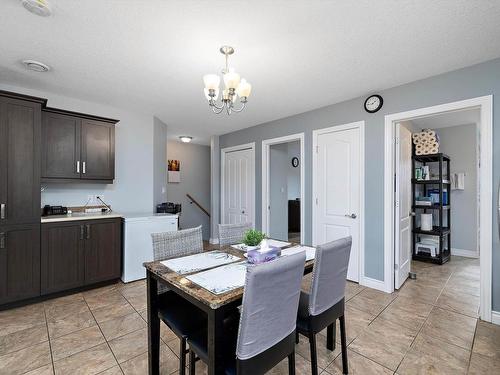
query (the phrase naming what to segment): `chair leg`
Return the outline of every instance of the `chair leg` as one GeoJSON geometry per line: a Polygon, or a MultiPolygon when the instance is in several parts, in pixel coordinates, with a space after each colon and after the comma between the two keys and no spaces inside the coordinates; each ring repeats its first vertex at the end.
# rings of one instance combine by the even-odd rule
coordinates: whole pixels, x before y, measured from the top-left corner
{"type": "Polygon", "coordinates": [[[179,375],[185,375],[186,357],[186,338],[181,336],[180,341],[179,360],[179,375]]]}
{"type": "Polygon", "coordinates": [[[299,332],[297,330],[296,333],[296,344],[299,344],[300,340],[299,336],[299,332]]]}
{"type": "Polygon", "coordinates": [[[317,355],[316,344],[316,337],[314,333],[310,333],[309,336],[310,349],[311,363],[311,374],[314,375],[318,375],[317,355]]]}
{"type": "Polygon", "coordinates": [[[190,350],[189,351],[189,374],[191,375],[195,375],[195,370],[196,356],[194,351],[190,350]]]}
{"type": "Polygon", "coordinates": [[[335,350],[336,342],[336,322],[333,323],[327,327],[327,343],[326,345],[328,350],[333,351],[335,350]]]}
{"type": "Polygon", "coordinates": [[[342,361],[343,369],[343,374],[348,374],[348,360],[347,353],[346,334],[345,321],[345,317],[344,315],[340,317],[340,321],[341,341],[342,361]]]}
{"type": "Polygon", "coordinates": [[[289,371],[289,375],[295,375],[295,351],[293,351],[288,357],[288,363],[289,371]]]}

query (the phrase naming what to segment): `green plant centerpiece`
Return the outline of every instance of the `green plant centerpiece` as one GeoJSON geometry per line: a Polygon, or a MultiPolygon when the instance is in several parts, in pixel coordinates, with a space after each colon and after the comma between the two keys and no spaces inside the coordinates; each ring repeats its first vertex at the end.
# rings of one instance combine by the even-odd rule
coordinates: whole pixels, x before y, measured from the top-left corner
{"type": "Polygon", "coordinates": [[[252,229],[251,229],[244,233],[243,242],[246,246],[259,246],[262,240],[266,238],[267,238],[266,234],[260,231],[252,229]]]}

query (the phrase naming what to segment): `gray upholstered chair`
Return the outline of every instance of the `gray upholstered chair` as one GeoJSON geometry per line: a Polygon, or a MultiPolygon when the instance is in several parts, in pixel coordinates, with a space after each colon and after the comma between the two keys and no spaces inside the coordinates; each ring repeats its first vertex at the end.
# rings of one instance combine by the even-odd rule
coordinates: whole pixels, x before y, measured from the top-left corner
{"type": "MultiPolygon", "coordinates": [[[[200,326],[206,325],[207,317],[205,313],[174,292],[169,290],[165,285],[158,283],[158,292],[160,296],[159,318],[180,338],[179,359],[179,375],[185,374],[186,356],[187,352],[186,345],[186,341],[189,335],[200,328],[200,326]]],[[[154,260],[159,261],[174,257],[180,257],[195,253],[203,252],[202,230],[200,225],[199,227],[183,230],[151,234],[153,244],[154,260]]]]}
{"type": "Polygon", "coordinates": [[[327,348],[333,351],[335,347],[335,323],[338,318],[340,323],[342,354],[343,373],[348,374],[348,368],[344,308],[345,289],[347,273],[352,241],[351,237],[346,237],[317,247],[311,285],[310,293],[301,292],[297,322],[297,342],[299,333],[308,337],[310,342],[312,374],[317,375],[316,334],[327,328],[327,348]]]}
{"type": "MultiPolygon", "coordinates": [[[[224,366],[226,374],[253,375],[266,373],[288,356],[289,374],[295,374],[295,345],[296,319],[300,293],[301,280],[304,273],[305,253],[301,252],[290,256],[279,258],[271,262],[253,266],[248,266],[242,303],[241,317],[233,325],[226,319],[225,330],[226,341],[225,346],[226,358],[224,366]]],[[[190,374],[194,374],[196,355],[203,361],[208,362],[207,334],[206,329],[188,338],[190,349],[190,374]]]]}
{"type": "Polygon", "coordinates": [[[241,243],[243,238],[246,231],[252,229],[252,223],[241,223],[239,224],[219,224],[219,245],[221,246],[230,245],[234,244],[241,243]]]}

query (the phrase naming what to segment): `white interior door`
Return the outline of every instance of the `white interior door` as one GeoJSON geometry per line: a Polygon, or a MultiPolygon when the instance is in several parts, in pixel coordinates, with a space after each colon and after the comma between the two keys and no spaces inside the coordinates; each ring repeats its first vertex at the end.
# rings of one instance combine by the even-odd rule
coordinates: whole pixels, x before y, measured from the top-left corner
{"type": "Polygon", "coordinates": [[[321,133],[317,135],[317,155],[315,169],[316,205],[313,243],[317,245],[348,236],[352,236],[352,244],[347,279],[354,281],[359,281],[359,256],[360,234],[360,207],[361,198],[360,194],[361,174],[360,139],[360,128],[351,128],[343,130],[321,133]]]}
{"type": "Polygon", "coordinates": [[[254,217],[254,198],[253,193],[254,185],[253,176],[254,161],[253,158],[254,154],[252,149],[246,149],[225,153],[224,174],[224,202],[223,223],[229,224],[249,222],[253,223],[254,217]]]}
{"type": "Polygon", "coordinates": [[[410,130],[398,123],[396,129],[396,164],[395,168],[397,176],[396,177],[395,228],[395,288],[399,289],[408,277],[410,271],[411,261],[411,228],[412,218],[411,213],[412,209],[411,204],[411,180],[412,176],[411,163],[412,143],[410,130]]]}

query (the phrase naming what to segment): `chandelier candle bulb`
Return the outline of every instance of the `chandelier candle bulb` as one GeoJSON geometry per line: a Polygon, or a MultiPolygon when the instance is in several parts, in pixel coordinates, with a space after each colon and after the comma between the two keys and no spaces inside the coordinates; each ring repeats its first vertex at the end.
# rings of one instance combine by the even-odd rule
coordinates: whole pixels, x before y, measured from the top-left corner
{"type": "Polygon", "coordinates": [[[228,73],[224,74],[224,80],[225,86],[229,89],[236,89],[238,86],[240,82],[240,75],[237,73],[233,71],[229,71],[228,73]]]}
{"type": "Polygon", "coordinates": [[[220,78],[218,75],[212,74],[208,74],[204,76],[203,79],[205,86],[206,89],[211,90],[209,89],[218,90],[219,88],[220,82],[220,78]]]}
{"type": "Polygon", "coordinates": [[[244,79],[242,79],[236,91],[239,97],[240,96],[242,99],[243,97],[247,98],[249,97],[251,90],[251,85],[244,79]]]}

